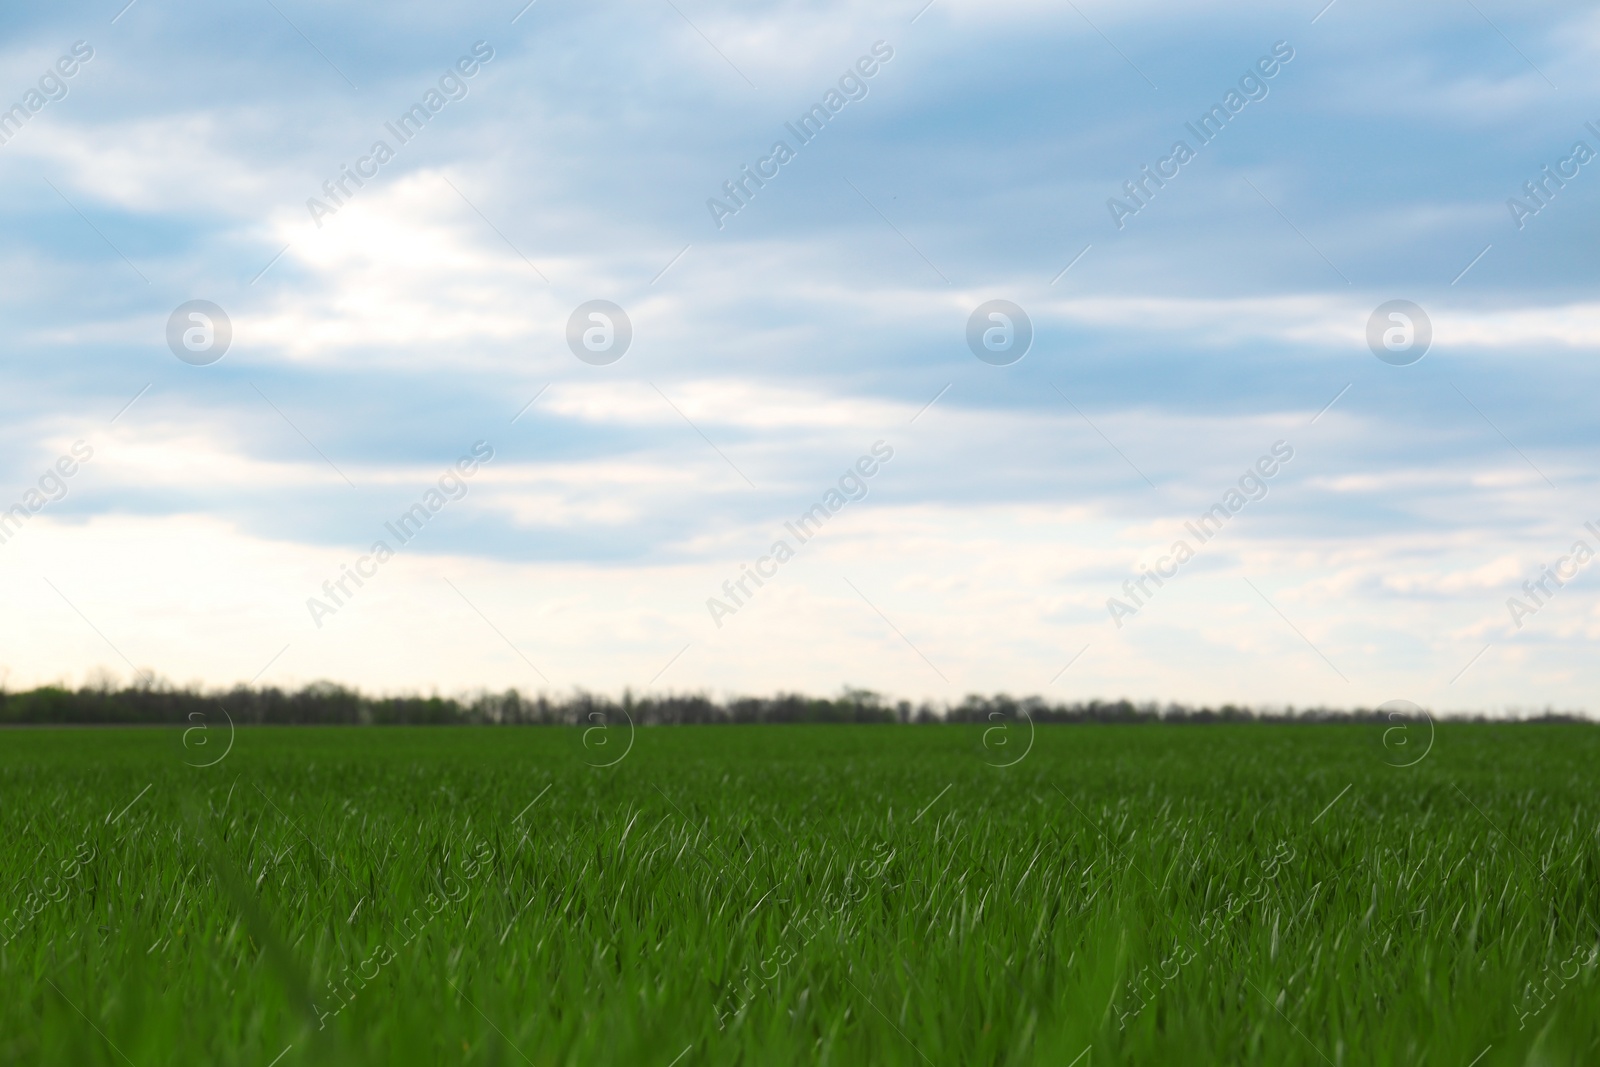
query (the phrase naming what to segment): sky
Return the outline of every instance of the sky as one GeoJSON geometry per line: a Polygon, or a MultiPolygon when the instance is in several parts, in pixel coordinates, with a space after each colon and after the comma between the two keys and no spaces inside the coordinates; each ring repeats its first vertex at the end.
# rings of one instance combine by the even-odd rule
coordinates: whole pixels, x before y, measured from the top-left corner
{"type": "Polygon", "coordinates": [[[1459,712],[1596,708],[1600,499],[1595,492],[1600,172],[1600,13],[1578,2],[1220,3],[983,0],[737,5],[701,0],[201,4],[115,0],[0,12],[0,408],[0,682],[10,689],[157,679],[209,687],[337,682],[379,693],[474,691],[757,694],[871,689],[892,698],[957,703],[967,694],[1368,708],[1396,698],[1459,712]]]}

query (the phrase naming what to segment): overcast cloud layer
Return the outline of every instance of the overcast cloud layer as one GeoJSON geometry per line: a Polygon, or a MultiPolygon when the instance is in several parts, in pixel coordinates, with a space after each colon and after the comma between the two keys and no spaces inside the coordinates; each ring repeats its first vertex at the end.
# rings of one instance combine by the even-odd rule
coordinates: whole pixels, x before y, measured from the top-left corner
{"type": "Polygon", "coordinates": [[[1401,698],[1451,710],[1595,706],[1600,610],[1587,552],[1600,549],[1595,407],[1600,341],[1600,14],[1582,3],[1129,3],[936,0],[873,6],[796,2],[757,9],[704,1],[321,5],[283,0],[226,5],[118,0],[0,13],[0,243],[5,378],[0,425],[0,534],[0,671],[9,687],[152,672],[179,682],[297,684],[326,677],[380,691],[475,688],[833,692],[846,685],[944,701],[975,691],[1348,707],[1401,698]],[[1022,307],[1034,334],[1024,359],[995,367],[968,349],[969,315],[996,298],[1022,307]],[[633,336],[620,361],[591,366],[568,349],[568,317],[591,299],[623,307],[633,336]],[[1369,347],[1368,318],[1392,299],[1420,305],[1433,332],[1421,361],[1391,366],[1369,347]],[[169,317],[192,299],[223,308],[233,336],[220,361],[192,366],[168,347],[169,317]],[[1189,525],[1218,503],[1230,517],[1205,541],[1189,525]],[[828,518],[803,544],[791,527],[816,504],[828,518]],[[818,103],[829,118],[807,142],[792,127],[818,103]],[[1226,120],[1207,143],[1194,128],[1216,105],[1226,120]],[[420,132],[391,128],[418,103],[420,132]],[[421,532],[392,527],[415,504],[421,532]]]}

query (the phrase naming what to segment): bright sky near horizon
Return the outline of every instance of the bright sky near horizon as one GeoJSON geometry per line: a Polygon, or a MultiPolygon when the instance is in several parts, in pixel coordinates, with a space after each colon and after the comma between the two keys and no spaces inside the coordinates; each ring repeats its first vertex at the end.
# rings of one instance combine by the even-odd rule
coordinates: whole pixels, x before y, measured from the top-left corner
{"type": "Polygon", "coordinates": [[[952,703],[969,692],[1347,707],[1403,699],[1442,709],[1594,708],[1600,614],[1589,558],[1600,546],[1593,359],[1599,347],[1600,12],[1579,3],[1214,3],[993,0],[741,6],[710,0],[426,4],[119,1],[9,9],[0,15],[0,267],[6,367],[0,463],[0,679],[11,688],[150,672],[180,684],[348,682],[376,692],[476,689],[836,693],[844,685],[952,703]]]}

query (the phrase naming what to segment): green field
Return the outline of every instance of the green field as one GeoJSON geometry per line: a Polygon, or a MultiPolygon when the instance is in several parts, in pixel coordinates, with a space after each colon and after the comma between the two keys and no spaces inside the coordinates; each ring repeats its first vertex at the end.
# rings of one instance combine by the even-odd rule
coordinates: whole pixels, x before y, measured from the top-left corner
{"type": "Polygon", "coordinates": [[[765,726],[652,728],[588,736],[573,728],[241,728],[222,762],[225,727],[205,739],[166,729],[5,730],[0,736],[4,926],[0,928],[0,1062],[88,1065],[515,1064],[1155,1064],[1503,1065],[1600,1063],[1600,796],[1600,730],[1580,725],[1442,724],[1429,751],[1423,724],[1404,747],[1377,725],[1042,726],[1025,757],[1026,724],[1004,737],[966,726],[765,726]]]}

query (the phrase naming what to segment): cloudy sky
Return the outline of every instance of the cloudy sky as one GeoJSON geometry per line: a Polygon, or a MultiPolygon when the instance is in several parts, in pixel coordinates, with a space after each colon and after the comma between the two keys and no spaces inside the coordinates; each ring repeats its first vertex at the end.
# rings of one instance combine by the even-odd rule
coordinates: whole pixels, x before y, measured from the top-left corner
{"type": "Polygon", "coordinates": [[[803,0],[758,9],[711,0],[345,4],[96,0],[0,13],[3,364],[0,529],[0,674],[9,688],[150,672],[180,684],[347,682],[380,692],[485,688],[830,693],[855,685],[906,698],[956,701],[969,691],[1344,707],[1402,699],[1451,710],[1595,706],[1600,609],[1587,552],[1600,546],[1595,480],[1600,171],[1600,14],[1582,3],[1220,3],[976,0],[841,5],[803,0]],[[804,543],[790,528],[815,505],[826,519],[804,543]],[[597,299],[622,308],[628,329],[579,307],[597,299]],[[1026,315],[988,318],[995,299],[1026,315]]]}

